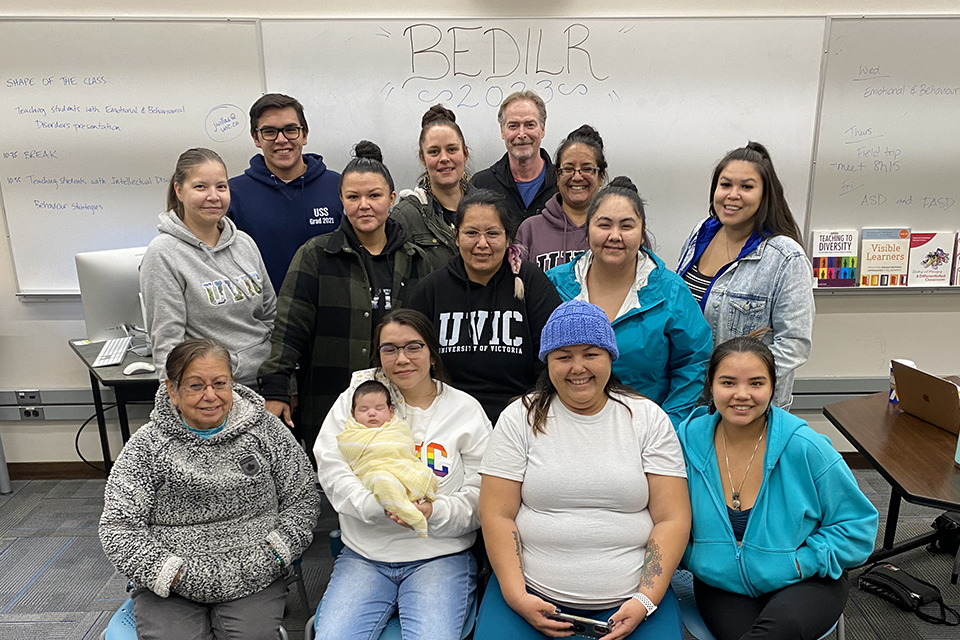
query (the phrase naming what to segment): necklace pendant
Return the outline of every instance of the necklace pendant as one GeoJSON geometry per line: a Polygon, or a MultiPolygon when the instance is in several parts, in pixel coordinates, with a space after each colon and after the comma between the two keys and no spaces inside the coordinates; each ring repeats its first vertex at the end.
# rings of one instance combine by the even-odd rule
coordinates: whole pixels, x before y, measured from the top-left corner
{"type": "Polygon", "coordinates": [[[738,492],[734,492],[732,495],[732,501],[733,509],[740,512],[740,508],[741,504],[739,500],[738,492]]]}

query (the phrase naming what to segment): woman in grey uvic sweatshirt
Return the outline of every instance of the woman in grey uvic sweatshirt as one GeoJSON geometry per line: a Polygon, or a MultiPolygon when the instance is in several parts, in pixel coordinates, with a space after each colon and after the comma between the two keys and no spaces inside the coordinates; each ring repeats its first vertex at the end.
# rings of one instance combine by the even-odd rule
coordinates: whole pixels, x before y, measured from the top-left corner
{"type": "Polygon", "coordinates": [[[146,324],[153,348],[153,356],[159,379],[165,379],[165,359],[174,346],[189,338],[207,338],[217,340],[231,353],[234,380],[255,387],[258,368],[269,354],[271,334],[276,313],[276,296],[256,243],[224,216],[230,204],[226,169],[218,154],[207,149],[191,149],[181,155],[168,192],[168,210],[159,216],[159,235],[149,245],[141,264],[140,283],[146,314],[146,324]]]}

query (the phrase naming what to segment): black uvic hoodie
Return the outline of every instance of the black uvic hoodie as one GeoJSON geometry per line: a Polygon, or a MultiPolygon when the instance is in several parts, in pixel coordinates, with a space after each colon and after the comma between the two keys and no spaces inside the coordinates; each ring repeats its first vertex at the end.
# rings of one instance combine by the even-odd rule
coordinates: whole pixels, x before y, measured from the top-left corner
{"type": "Polygon", "coordinates": [[[500,413],[512,399],[531,390],[543,366],[538,358],[541,331],[552,312],[561,302],[556,289],[536,265],[526,262],[521,263],[519,277],[523,281],[525,294],[522,300],[515,297],[515,277],[506,258],[486,286],[468,280],[462,256],[456,256],[447,266],[422,279],[412,294],[408,306],[426,314],[438,333],[441,357],[454,386],[470,394],[480,402],[491,422],[495,424],[500,413]]]}

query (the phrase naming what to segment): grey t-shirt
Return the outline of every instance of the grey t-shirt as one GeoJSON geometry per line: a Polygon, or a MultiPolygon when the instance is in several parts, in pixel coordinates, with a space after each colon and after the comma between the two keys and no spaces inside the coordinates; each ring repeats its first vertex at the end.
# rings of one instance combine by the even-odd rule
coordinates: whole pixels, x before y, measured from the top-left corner
{"type": "Polygon", "coordinates": [[[558,604],[587,609],[606,609],[620,604],[638,590],[647,539],[654,525],[648,510],[648,487],[646,474],[686,477],[682,451],[671,422],[662,409],[648,399],[617,396],[628,406],[609,400],[600,412],[590,417],[572,413],[556,398],[549,409],[545,434],[534,436],[521,400],[515,401],[502,412],[481,465],[480,473],[521,482],[521,503],[516,521],[521,538],[526,585],[558,604]]]}

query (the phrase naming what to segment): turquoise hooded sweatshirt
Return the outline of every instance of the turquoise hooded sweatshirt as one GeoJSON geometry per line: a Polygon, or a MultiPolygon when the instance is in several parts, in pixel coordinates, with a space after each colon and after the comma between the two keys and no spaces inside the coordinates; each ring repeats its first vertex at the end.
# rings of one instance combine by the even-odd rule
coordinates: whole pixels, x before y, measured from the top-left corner
{"type": "MultiPolygon", "coordinates": [[[[665,268],[664,263],[651,252],[641,249],[655,265],[643,287],[636,293],[640,305],[612,322],[620,357],[612,366],[612,370],[622,382],[657,403],[668,414],[675,428],[691,413],[703,389],[703,382],[712,347],[711,330],[685,282],[676,274],[665,268]]],[[[563,302],[580,296],[581,287],[576,277],[576,264],[589,255],[589,250],[572,261],[547,271],[547,276],[555,285],[563,302]]]]}
{"type": "Polygon", "coordinates": [[[706,407],[698,407],[677,431],[685,455],[692,510],[691,540],[681,562],[699,579],[715,588],[756,597],[815,576],[838,579],[844,569],[861,565],[875,548],[879,513],[860,490],[853,475],[827,437],[810,429],[804,421],[776,407],[770,409],[761,489],[750,514],[741,545],[737,546],[724,498],[713,435],[721,415],[708,413],[706,407]]]}

